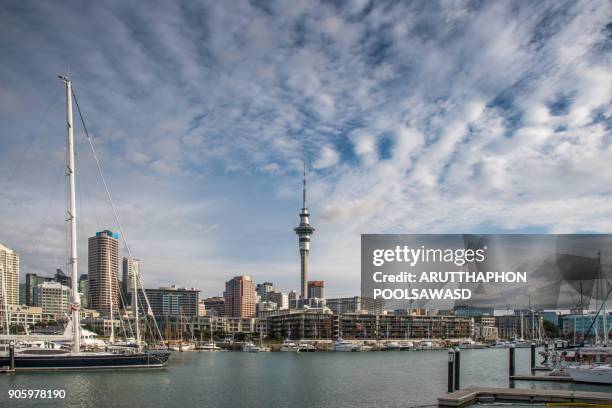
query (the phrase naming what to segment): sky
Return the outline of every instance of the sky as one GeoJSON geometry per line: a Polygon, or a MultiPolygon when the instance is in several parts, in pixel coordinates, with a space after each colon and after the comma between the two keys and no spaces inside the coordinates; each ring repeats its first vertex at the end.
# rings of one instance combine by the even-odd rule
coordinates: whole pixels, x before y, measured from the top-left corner
{"type": "MultiPolygon", "coordinates": [[[[358,295],[360,286],[360,233],[567,233],[612,232],[612,3],[605,1],[296,1],[150,2],[65,2],[3,1],[0,6],[0,242],[20,253],[22,276],[29,272],[49,275],[67,264],[65,153],[65,92],[57,74],[70,75],[133,255],[141,258],[144,287],[174,284],[200,288],[202,296],[221,295],[226,280],[236,275],[251,275],[257,282],[271,281],[284,291],[299,289],[299,255],[294,227],[300,222],[302,161],[308,162],[310,222],[316,229],[311,242],[311,279],[325,280],[327,297],[358,295]]],[[[87,238],[104,229],[118,230],[81,125],[76,124],[79,272],[87,272],[87,238]]]]}

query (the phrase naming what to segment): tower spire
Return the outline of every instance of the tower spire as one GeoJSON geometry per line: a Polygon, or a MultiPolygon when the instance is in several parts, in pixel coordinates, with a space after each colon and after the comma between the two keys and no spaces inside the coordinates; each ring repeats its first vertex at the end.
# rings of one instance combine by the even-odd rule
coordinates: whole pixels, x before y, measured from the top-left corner
{"type": "Polygon", "coordinates": [[[309,223],[309,212],[307,206],[307,196],[306,163],[304,160],[303,175],[303,206],[299,215],[300,217],[300,224],[296,227],[294,229],[299,238],[299,249],[301,261],[301,295],[302,299],[308,299],[307,290],[307,283],[309,264],[308,260],[310,245],[310,240],[312,233],[316,230],[309,223]]]}
{"type": "Polygon", "coordinates": [[[304,160],[303,165],[303,209],[307,209],[306,200],[307,195],[306,190],[306,186],[307,182],[306,177],[306,163],[304,160]]]}

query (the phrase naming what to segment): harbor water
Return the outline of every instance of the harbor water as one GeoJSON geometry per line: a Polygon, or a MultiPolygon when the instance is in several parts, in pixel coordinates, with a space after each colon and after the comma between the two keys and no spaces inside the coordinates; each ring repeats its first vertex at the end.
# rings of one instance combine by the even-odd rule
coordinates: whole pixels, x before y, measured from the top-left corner
{"type": "MultiPolygon", "coordinates": [[[[21,407],[170,407],[174,406],[235,407],[405,407],[429,405],[435,406],[437,397],[446,393],[447,350],[346,353],[325,352],[309,353],[286,353],[196,352],[174,353],[165,369],[64,372],[24,372],[0,376],[1,389],[0,406],[21,407]],[[65,390],[65,399],[9,399],[9,390],[65,390]]],[[[478,386],[508,387],[508,349],[483,349],[479,350],[461,350],[461,387],[478,386]]],[[[548,382],[515,382],[516,388],[549,388],[612,392],[612,387],[548,382]]],[[[529,373],[529,349],[517,349],[517,373],[529,373]]]]}

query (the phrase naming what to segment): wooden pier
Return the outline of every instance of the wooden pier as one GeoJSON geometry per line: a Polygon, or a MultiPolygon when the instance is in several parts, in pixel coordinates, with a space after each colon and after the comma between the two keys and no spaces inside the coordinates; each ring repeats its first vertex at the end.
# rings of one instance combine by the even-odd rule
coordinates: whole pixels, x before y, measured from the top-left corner
{"type": "Polygon", "coordinates": [[[14,373],[15,371],[15,369],[8,366],[3,366],[1,367],[0,368],[0,373],[14,373]]]}
{"type": "Polygon", "coordinates": [[[570,404],[587,404],[594,406],[608,407],[612,406],[612,393],[558,390],[530,389],[478,388],[469,388],[451,393],[438,398],[438,408],[464,407],[480,402],[492,403],[495,402],[535,403],[570,404]]]}

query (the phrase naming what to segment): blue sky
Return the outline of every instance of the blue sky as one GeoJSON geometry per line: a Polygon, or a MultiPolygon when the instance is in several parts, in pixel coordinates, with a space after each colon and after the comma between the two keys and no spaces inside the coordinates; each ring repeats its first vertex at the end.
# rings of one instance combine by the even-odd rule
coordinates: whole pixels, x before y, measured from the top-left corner
{"type": "MultiPolygon", "coordinates": [[[[305,159],[310,166],[312,223],[317,229],[312,240],[311,278],[326,280],[329,296],[359,294],[359,238],[361,233],[498,232],[610,232],[612,228],[611,88],[612,6],[607,1],[387,2],[357,1],[321,2],[191,2],[184,5],[162,2],[139,6],[122,2],[89,3],[7,2],[0,5],[0,124],[0,209],[0,242],[21,253],[22,272],[51,273],[66,263],[64,155],[64,94],[57,73],[70,73],[134,254],[143,259],[143,277],[146,287],[174,283],[201,288],[203,295],[220,294],[225,280],[239,273],[274,282],[284,290],[299,288],[299,256],[293,227],[299,222],[301,161],[305,159]]],[[[86,238],[99,229],[116,228],[81,128],[77,127],[81,273],[86,271],[86,238]]]]}

